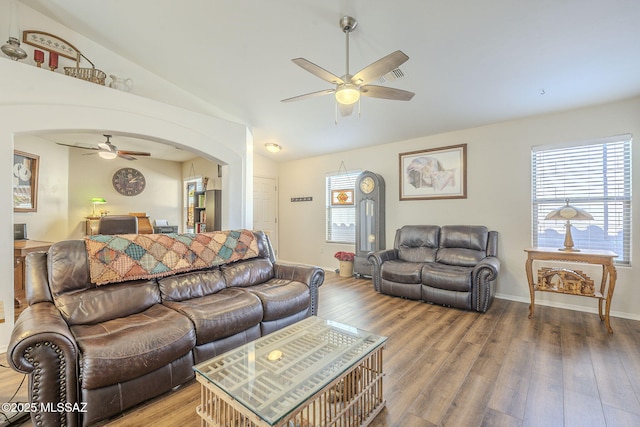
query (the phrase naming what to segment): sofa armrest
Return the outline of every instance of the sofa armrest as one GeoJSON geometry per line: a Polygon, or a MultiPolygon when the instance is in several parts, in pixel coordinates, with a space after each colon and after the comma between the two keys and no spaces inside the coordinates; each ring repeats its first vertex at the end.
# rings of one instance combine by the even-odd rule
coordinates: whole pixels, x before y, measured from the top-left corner
{"type": "Polygon", "coordinates": [[[483,280],[490,281],[495,280],[499,274],[500,268],[500,262],[498,258],[490,256],[484,258],[475,266],[473,270],[473,274],[474,278],[482,276],[483,280]]]}
{"type": "Polygon", "coordinates": [[[274,265],[274,275],[276,279],[281,279],[298,281],[304,283],[309,287],[310,293],[310,315],[314,316],[317,315],[318,305],[318,288],[324,283],[325,271],[319,267],[295,264],[283,264],[276,262],[274,265]]]}
{"type": "Polygon", "coordinates": [[[475,310],[481,312],[487,311],[495,295],[495,286],[494,282],[497,278],[500,270],[500,260],[496,257],[490,256],[483,259],[473,268],[472,275],[472,282],[473,288],[472,303],[475,310]]]}
{"type": "Polygon", "coordinates": [[[380,292],[381,280],[381,267],[384,262],[391,260],[397,259],[398,255],[397,249],[388,249],[369,253],[367,257],[368,262],[372,265],[372,280],[374,288],[377,292],[380,292]]]}
{"type": "MultiPolygon", "coordinates": [[[[77,358],[78,352],[75,340],[62,316],[53,303],[43,302],[27,307],[17,320],[13,330],[7,350],[7,360],[15,370],[29,375],[29,399],[31,404],[37,404],[38,409],[47,405],[78,405],[78,371],[77,358]]],[[[54,412],[38,412],[30,412],[34,425],[61,425],[74,426],[78,425],[78,412],[54,412]]]]}

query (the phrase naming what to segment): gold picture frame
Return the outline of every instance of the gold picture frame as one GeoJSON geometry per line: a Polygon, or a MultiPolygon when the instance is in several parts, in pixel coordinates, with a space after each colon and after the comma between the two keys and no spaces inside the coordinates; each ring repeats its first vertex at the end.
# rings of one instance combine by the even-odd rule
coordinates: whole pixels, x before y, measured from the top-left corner
{"type": "Polygon", "coordinates": [[[14,208],[14,212],[37,212],[38,180],[39,156],[21,151],[14,150],[14,156],[12,172],[13,204],[14,208]]]}
{"type": "Polygon", "coordinates": [[[467,198],[466,148],[466,144],[450,146],[402,153],[399,154],[399,185],[400,201],[411,200],[452,199],[467,198]]]}

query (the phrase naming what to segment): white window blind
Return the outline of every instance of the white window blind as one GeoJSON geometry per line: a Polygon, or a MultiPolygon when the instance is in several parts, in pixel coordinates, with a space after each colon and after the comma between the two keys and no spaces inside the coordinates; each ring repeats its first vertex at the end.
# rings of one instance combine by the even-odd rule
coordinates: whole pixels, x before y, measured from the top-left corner
{"type": "Polygon", "coordinates": [[[573,239],[576,248],[611,250],[617,254],[616,263],[629,265],[631,261],[630,237],[631,233],[631,135],[622,135],[584,144],[565,147],[534,147],[532,154],[532,210],[533,242],[534,246],[554,247],[560,248],[564,246],[565,225],[563,221],[544,220],[549,212],[565,204],[565,199],[569,199],[571,205],[585,210],[593,216],[595,220],[571,222],[573,239]]]}
{"type": "Polygon", "coordinates": [[[348,189],[355,190],[355,181],[360,172],[348,172],[339,174],[326,176],[326,240],[329,242],[355,244],[355,205],[331,205],[331,194],[332,190],[343,190],[348,189]]]}

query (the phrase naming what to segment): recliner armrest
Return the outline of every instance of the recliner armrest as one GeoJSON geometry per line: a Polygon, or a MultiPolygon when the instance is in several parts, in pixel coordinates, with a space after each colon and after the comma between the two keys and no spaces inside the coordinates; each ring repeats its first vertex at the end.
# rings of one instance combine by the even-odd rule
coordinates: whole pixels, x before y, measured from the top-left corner
{"type": "Polygon", "coordinates": [[[369,253],[367,257],[369,262],[375,265],[376,262],[379,266],[386,261],[390,260],[397,259],[398,255],[398,249],[387,249],[369,253]]]}
{"type": "Polygon", "coordinates": [[[318,267],[298,264],[283,264],[276,262],[274,265],[274,275],[276,279],[281,279],[298,281],[304,283],[309,287],[311,300],[310,307],[310,315],[317,315],[318,303],[318,288],[323,284],[325,275],[324,270],[318,267]]]}
{"type": "Polygon", "coordinates": [[[483,280],[490,281],[495,280],[499,274],[500,268],[500,262],[498,258],[493,256],[489,256],[482,259],[473,269],[473,276],[476,277],[480,274],[489,274],[483,280]]]}
{"type": "Polygon", "coordinates": [[[381,267],[383,263],[390,260],[394,260],[398,258],[398,249],[387,249],[374,252],[368,253],[367,259],[372,265],[372,280],[374,287],[376,291],[380,292],[381,280],[381,267]]]}
{"type": "MultiPolygon", "coordinates": [[[[78,404],[78,368],[77,364],[78,354],[77,344],[66,323],[53,303],[49,302],[42,302],[27,307],[17,320],[11,336],[7,352],[7,360],[15,370],[30,375],[30,386],[34,391],[31,397],[33,404],[45,403],[54,405],[63,404],[78,404]]],[[[31,417],[35,424],[36,419],[43,425],[59,425],[76,426],[78,422],[78,414],[74,412],[32,412],[31,417]]]]}

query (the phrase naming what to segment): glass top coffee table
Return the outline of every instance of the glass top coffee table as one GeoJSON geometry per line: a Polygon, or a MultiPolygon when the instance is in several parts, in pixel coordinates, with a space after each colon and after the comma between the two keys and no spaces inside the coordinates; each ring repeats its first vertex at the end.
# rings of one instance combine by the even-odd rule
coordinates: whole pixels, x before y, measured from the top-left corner
{"type": "Polygon", "coordinates": [[[328,426],[353,426],[368,425],[384,407],[382,353],[386,338],[343,324],[315,317],[311,317],[194,366],[197,381],[201,383],[202,396],[197,411],[202,419],[202,426],[289,426],[293,427],[328,426]]]}

